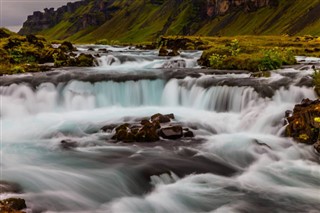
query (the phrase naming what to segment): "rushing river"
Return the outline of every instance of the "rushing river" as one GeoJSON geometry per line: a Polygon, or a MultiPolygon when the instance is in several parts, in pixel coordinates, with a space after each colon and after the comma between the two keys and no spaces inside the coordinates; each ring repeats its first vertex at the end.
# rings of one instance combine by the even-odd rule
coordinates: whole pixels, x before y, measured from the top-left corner
{"type": "MultiPolygon", "coordinates": [[[[226,74],[204,71],[196,63],[202,52],[183,52],[180,56],[172,58],[158,57],[156,51],[141,51],[129,48],[106,47],[112,53],[99,53],[97,67],[85,68],[58,69],[50,74],[28,75],[1,77],[1,179],[18,183],[23,187],[23,195],[6,194],[1,197],[17,196],[26,199],[29,212],[86,212],[139,213],[166,212],[170,213],[199,212],[304,212],[313,213],[320,212],[320,174],[319,157],[310,146],[298,144],[283,136],[284,112],[291,109],[304,98],[316,99],[316,95],[311,87],[304,85],[302,79],[310,79],[311,69],[302,71],[290,68],[276,71],[269,79],[254,79],[247,72],[226,74]],[[196,138],[143,144],[125,144],[111,142],[112,133],[99,131],[101,127],[151,116],[156,113],[174,113],[177,121],[191,128],[196,138]],[[61,140],[70,139],[77,142],[77,148],[69,149],[61,148],[61,140]]],[[[80,46],[79,51],[88,52],[88,46],[80,46]]],[[[95,55],[102,46],[95,46],[95,51],[89,51],[95,55]]]]}

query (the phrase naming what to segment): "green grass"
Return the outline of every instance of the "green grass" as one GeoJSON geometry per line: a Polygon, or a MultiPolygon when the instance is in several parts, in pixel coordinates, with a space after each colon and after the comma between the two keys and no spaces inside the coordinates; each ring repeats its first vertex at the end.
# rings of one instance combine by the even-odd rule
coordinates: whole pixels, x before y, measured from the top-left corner
{"type": "Polygon", "coordinates": [[[167,36],[162,38],[161,45],[173,49],[186,48],[182,41],[188,45],[192,44],[195,49],[205,49],[199,61],[203,65],[217,69],[248,70],[253,72],[273,70],[280,68],[284,65],[292,65],[296,63],[295,56],[300,55],[320,57],[320,39],[312,36],[304,36],[300,37],[294,36],[243,36],[221,37],[208,37],[188,36],[184,37],[178,36],[167,36]]]}
{"type": "Polygon", "coordinates": [[[123,43],[138,43],[148,41],[155,41],[159,35],[183,35],[183,29],[189,29],[193,35],[209,36],[216,35],[223,36],[246,35],[284,35],[288,34],[320,36],[320,19],[314,21],[306,22],[301,28],[299,25],[312,9],[320,4],[320,0],[295,0],[291,1],[283,0],[279,0],[279,5],[276,7],[266,7],[253,12],[235,11],[226,15],[211,19],[202,20],[197,16],[200,16],[200,12],[195,10],[194,1],[190,0],[183,1],[177,5],[176,1],[170,0],[164,0],[162,5],[154,5],[147,1],[110,1],[110,7],[120,7],[120,9],[112,14],[112,18],[108,20],[100,26],[87,28],[78,32],[75,31],[74,24],[68,20],[78,20],[82,15],[93,13],[94,1],[90,1],[89,5],[78,8],[74,14],[65,14],[65,19],[52,28],[39,32],[49,39],[65,39],[79,43],[93,43],[102,39],[117,40],[123,43]]]}

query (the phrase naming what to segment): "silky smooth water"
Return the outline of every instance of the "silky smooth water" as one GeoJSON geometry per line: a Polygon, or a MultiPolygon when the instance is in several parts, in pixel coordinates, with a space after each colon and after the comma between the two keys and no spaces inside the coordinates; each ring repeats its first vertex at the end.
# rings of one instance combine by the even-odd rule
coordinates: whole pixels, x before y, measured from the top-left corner
{"type": "Polygon", "coordinates": [[[116,213],[137,212],[283,212],[320,212],[320,198],[319,194],[320,176],[319,156],[313,151],[312,147],[298,144],[287,138],[282,137],[284,112],[305,98],[316,99],[312,88],[292,86],[277,90],[272,98],[263,98],[250,87],[233,87],[221,86],[203,87],[198,83],[201,79],[187,77],[186,79],[128,81],[124,82],[104,81],[93,83],[74,81],[59,84],[43,83],[35,89],[26,84],[12,85],[0,88],[1,100],[1,125],[2,179],[19,183],[25,191],[22,195],[14,195],[6,194],[1,197],[17,196],[26,199],[29,212],[112,212],[116,213]],[[149,144],[116,144],[111,142],[112,132],[100,132],[100,128],[105,125],[133,121],[138,118],[148,117],[156,113],[174,113],[177,121],[190,128],[197,136],[193,139],[186,139],[177,142],[165,141],[149,144]],[[68,150],[61,147],[60,142],[66,138],[77,142],[77,148],[68,150]]]}

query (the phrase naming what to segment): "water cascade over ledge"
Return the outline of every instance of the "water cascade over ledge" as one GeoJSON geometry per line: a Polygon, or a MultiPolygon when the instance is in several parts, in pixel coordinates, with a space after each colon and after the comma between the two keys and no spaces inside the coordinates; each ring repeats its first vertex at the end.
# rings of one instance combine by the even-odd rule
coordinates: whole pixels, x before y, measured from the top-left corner
{"type": "MultiPolygon", "coordinates": [[[[248,74],[218,74],[201,72],[197,78],[192,75],[166,77],[163,73],[150,79],[140,78],[141,72],[157,73],[164,70],[174,72],[176,68],[159,68],[173,58],[158,58],[153,51],[138,51],[115,48],[111,56],[101,55],[100,67],[83,71],[87,73],[88,78],[83,78],[81,73],[71,73],[80,76],[77,80],[59,77],[50,81],[42,77],[37,84],[37,76],[30,80],[29,76],[19,76],[14,79],[3,77],[5,83],[0,87],[1,108],[0,112],[1,126],[2,179],[20,184],[24,192],[16,196],[26,199],[29,212],[62,212],[66,213],[107,212],[239,212],[319,212],[320,199],[319,194],[320,174],[319,157],[310,147],[295,143],[289,138],[283,138],[285,111],[292,108],[304,98],[316,99],[316,95],[311,87],[300,85],[300,79],[309,77],[308,70],[304,76],[297,70],[280,70],[274,73],[270,79],[251,79],[248,74]],[[106,125],[117,125],[126,122],[137,122],[156,113],[174,113],[177,124],[182,124],[194,132],[195,138],[175,141],[163,140],[153,143],[115,143],[111,138],[114,132],[104,132],[99,129],[106,125]],[[76,146],[69,149],[60,146],[63,140],[75,141],[76,146]],[[117,79],[124,73],[138,75],[137,79],[117,79]],[[103,72],[103,77],[92,80],[89,75],[103,72]],[[130,55],[131,61],[120,59],[124,55],[130,55]],[[138,66],[142,60],[149,65],[138,66]],[[269,85],[266,91],[261,89],[264,85],[269,85]],[[287,77],[288,72],[294,78],[287,77]]],[[[199,52],[190,52],[180,57],[199,57],[199,52]]]]}

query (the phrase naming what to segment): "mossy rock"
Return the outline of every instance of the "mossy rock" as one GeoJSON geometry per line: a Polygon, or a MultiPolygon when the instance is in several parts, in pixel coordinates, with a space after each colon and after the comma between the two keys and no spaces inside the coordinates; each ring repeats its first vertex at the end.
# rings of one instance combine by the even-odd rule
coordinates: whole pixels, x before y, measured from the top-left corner
{"type": "Polygon", "coordinates": [[[320,101],[318,100],[312,101],[308,99],[304,99],[301,104],[297,104],[294,109],[292,116],[287,118],[288,122],[285,133],[286,133],[286,136],[294,138],[296,141],[307,144],[312,144],[316,143],[319,139],[320,127],[320,101]]]}
{"type": "Polygon", "coordinates": [[[92,67],[94,64],[94,60],[95,60],[93,56],[90,54],[86,54],[82,53],[77,57],[76,62],[76,66],[81,67],[92,67]]]}
{"type": "Polygon", "coordinates": [[[65,41],[59,46],[59,49],[65,52],[69,52],[76,51],[76,49],[71,42],[65,41]]]}

